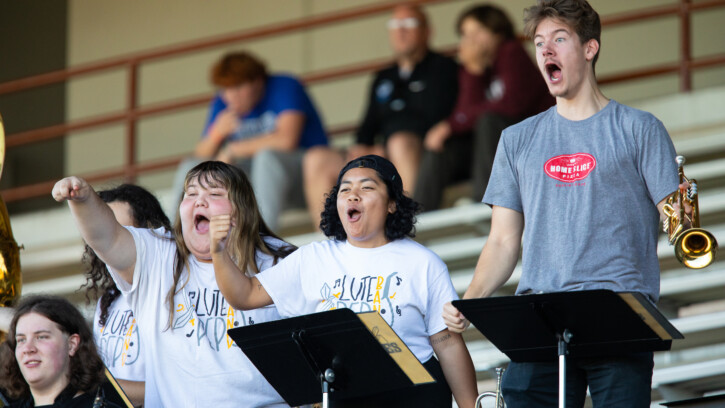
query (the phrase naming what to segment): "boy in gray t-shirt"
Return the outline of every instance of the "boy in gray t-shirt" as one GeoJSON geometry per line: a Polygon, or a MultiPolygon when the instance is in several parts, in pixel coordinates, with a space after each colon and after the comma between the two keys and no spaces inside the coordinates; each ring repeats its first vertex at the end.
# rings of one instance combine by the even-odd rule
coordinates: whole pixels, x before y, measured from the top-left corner
{"type": "MultiPolygon", "coordinates": [[[[620,104],[605,97],[597,86],[594,69],[599,50],[601,26],[598,15],[585,0],[543,0],[525,11],[525,32],[535,42],[537,65],[558,105],[505,130],[498,147],[491,177],[483,202],[493,206],[492,227],[465,298],[488,297],[509,279],[517,262],[523,236],[522,276],[516,294],[599,289],[641,292],[655,303],[659,294],[659,266],[657,256],[657,232],[664,202],[678,187],[678,176],[673,145],[662,123],[650,114],[620,104]]],[[[629,354],[596,359],[569,358],[567,368],[567,402],[582,407],[588,386],[595,406],[649,407],[653,357],[650,352],[629,354]]],[[[558,364],[554,363],[511,363],[503,379],[502,390],[508,407],[556,407],[558,364]]],[[[469,324],[458,310],[448,303],[444,309],[444,318],[450,330],[460,332],[469,324]]]]}
{"type": "Polygon", "coordinates": [[[507,208],[523,214],[526,222],[523,244],[522,275],[516,294],[595,289],[642,292],[655,302],[659,294],[659,264],[657,256],[658,214],[656,204],[669,196],[677,187],[678,181],[674,147],[662,123],[650,114],[620,104],[611,100],[603,109],[586,119],[573,121],[561,116],[554,107],[504,131],[495,162],[490,183],[483,200],[486,204],[507,208]]]}

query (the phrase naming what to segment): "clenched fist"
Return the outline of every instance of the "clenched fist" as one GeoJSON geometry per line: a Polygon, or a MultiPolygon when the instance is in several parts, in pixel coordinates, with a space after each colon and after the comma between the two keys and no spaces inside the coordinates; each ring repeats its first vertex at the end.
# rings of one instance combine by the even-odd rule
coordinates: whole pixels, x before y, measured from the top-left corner
{"type": "Polygon", "coordinates": [[[57,182],[53,188],[52,192],[52,196],[57,202],[70,201],[76,201],[81,202],[86,201],[93,191],[92,187],[82,178],[71,176],[72,177],[67,177],[57,182]]]}
{"type": "Polygon", "coordinates": [[[227,239],[234,224],[230,214],[225,214],[221,215],[215,215],[211,217],[209,229],[210,239],[210,250],[212,254],[224,251],[226,247],[227,239]]]}

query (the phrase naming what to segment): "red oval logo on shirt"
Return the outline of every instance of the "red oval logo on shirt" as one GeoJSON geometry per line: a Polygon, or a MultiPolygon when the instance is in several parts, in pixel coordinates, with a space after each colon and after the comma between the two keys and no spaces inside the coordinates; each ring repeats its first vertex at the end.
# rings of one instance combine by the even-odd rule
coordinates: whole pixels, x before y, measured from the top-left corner
{"type": "Polygon", "coordinates": [[[576,154],[556,156],[546,161],[544,168],[545,173],[552,178],[564,182],[572,182],[584,179],[589,175],[596,166],[596,160],[592,155],[585,153],[576,153],[576,154]]]}

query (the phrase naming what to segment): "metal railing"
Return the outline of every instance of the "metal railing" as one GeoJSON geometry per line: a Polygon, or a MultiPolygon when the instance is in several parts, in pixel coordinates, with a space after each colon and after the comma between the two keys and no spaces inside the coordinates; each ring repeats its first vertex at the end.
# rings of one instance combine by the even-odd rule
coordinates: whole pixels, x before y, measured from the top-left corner
{"type": "MultiPolygon", "coordinates": [[[[387,2],[369,6],[292,20],[243,31],[127,55],[34,76],[0,83],[0,95],[8,94],[62,82],[112,69],[125,68],[127,73],[126,96],[126,107],[121,111],[81,119],[56,125],[11,134],[5,139],[8,150],[20,146],[63,137],[70,132],[92,129],[118,123],[125,123],[125,160],[121,168],[84,175],[91,182],[120,178],[132,182],[140,174],[173,167],[181,160],[181,156],[172,157],[139,163],[136,153],[137,125],[139,119],[155,115],[166,114],[206,104],[214,95],[208,93],[140,106],[138,101],[139,89],[139,67],[144,63],[174,56],[189,54],[228,44],[258,39],[341,23],[388,12],[397,4],[387,2]]],[[[694,59],[691,54],[690,20],[693,12],[725,6],[725,0],[707,0],[693,3],[689,0],[679,0],[675,4],[649,8],[602,17],[603,28],[676,15],[679,19],[680,31],[680,49],[678,61],[647,68],[630,70],[599,78],[599,84],[607,84],[674,73],[678,73],[681,92],[691,91],[692,70],[725,64],[725,53],[694,59]]],[[[304,74],[300,77],[307,85],[336,80],[377,70],[391,62],[386,58],[304,74]]],[[[41,196],[49,193],[55,180],[10,188],[0,192],[6,203],[41,196]]],[[[328,134],[333,135],[353,131],[357,126],[350,124],[329,128],[328,134]]],[[[448,2],[453,0],[418,0],[413,3],[424,5],[448,2]]],[[[442,53],[453,54],[456,50],[456,45],[443,48],[442,53]]]]}

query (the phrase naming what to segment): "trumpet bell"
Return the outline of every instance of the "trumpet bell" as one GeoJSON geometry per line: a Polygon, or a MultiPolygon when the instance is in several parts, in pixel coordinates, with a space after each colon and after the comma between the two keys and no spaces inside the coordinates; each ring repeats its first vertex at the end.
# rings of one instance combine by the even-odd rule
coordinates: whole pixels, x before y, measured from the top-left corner
{"type": "Polygon", "coordinates": [[[677,238],[674,244],[676,257],[682,264],[689,268],[696,269],[700,269],[706,267],[712,263],[717,252],[718,244],[714,236],[706,230],[699,228],[691,228],[681,233],[677,238]]]}

